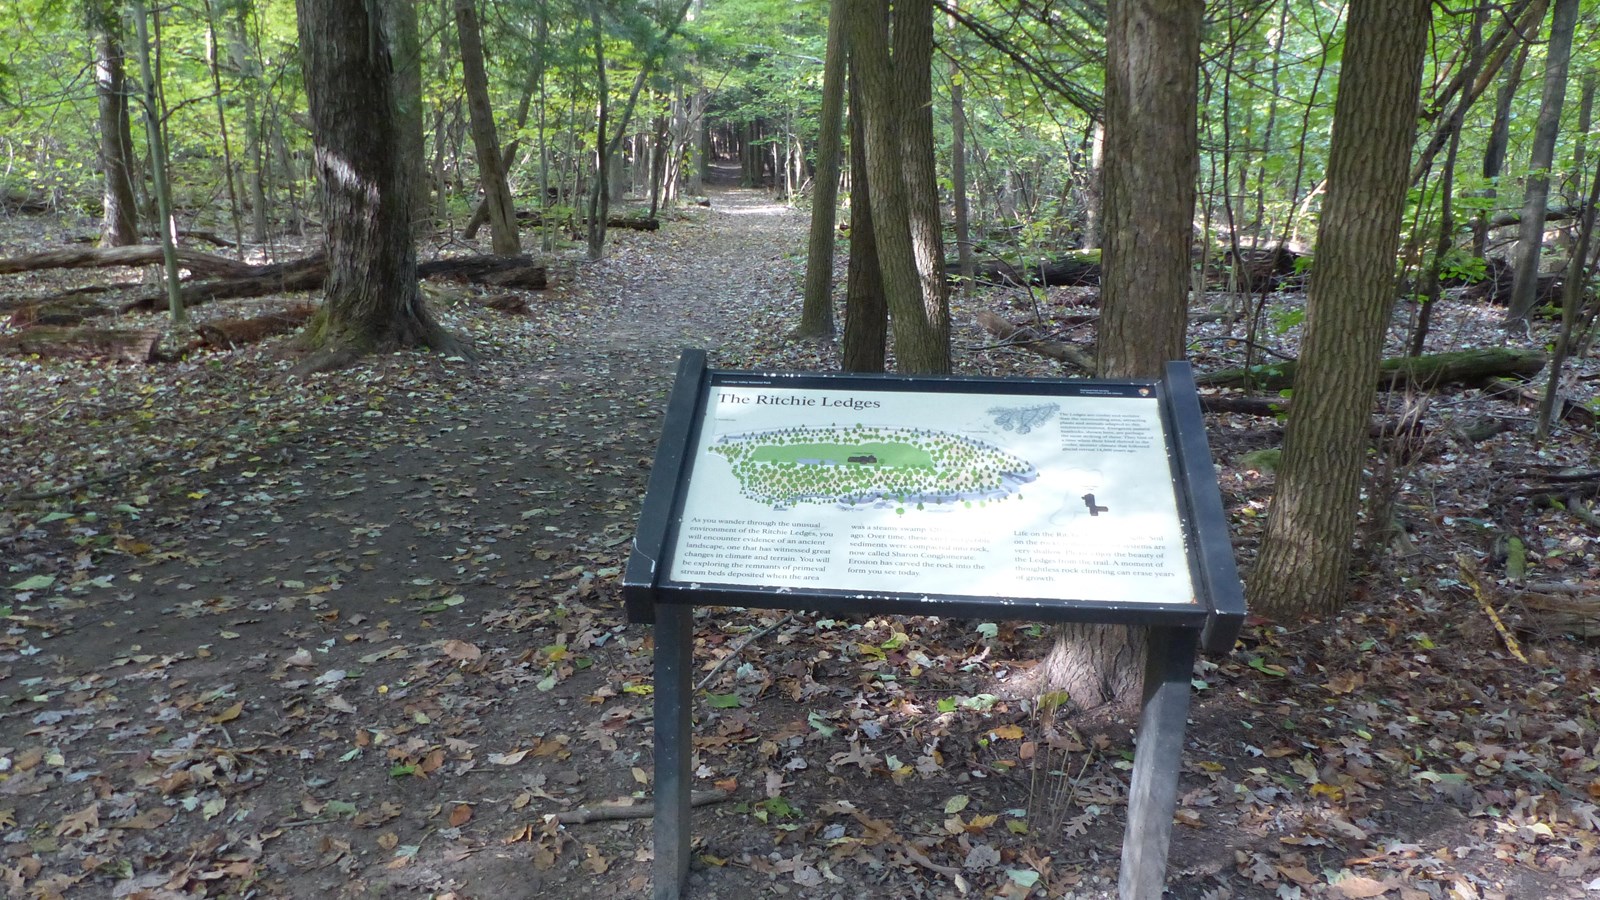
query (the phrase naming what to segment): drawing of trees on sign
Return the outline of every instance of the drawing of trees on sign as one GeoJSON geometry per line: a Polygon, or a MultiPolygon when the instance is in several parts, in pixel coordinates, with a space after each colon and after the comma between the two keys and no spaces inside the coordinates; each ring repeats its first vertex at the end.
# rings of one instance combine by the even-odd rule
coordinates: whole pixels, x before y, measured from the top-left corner
{"type": "Polygon", "coordinates": [[[831,503],[846,507],[893,503],[901,505],[981,503],[1017,495],[1021,486],[1038,478],[1037,469],[1026,460],[982,442],[956,434],[932,430],[857,425],[828,427],[796,427],[720,437],[709,450],[727,460],[744,496],[781,509],[799,503],[831,503]]]}

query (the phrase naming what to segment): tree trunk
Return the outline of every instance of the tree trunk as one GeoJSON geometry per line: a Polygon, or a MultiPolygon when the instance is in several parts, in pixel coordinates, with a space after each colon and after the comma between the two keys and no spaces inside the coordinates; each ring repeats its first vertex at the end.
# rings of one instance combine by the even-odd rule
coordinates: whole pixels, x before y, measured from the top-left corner
{"type": "Polygon", "coordinates": [[[364,353],[419,346],[454,352],[462,349],[436,322],[419,292],[407,192],[403,183],[409,172],[398,151],[401,141],[394,101],[391,58],[379,19],[374,16],[370,0],[297,0],[298,30],[315,146],[315,164],[325,224],[325,243],[329,266],[325,304],[308,331],[307,344],[320,351],[298,367],[303,373],[343,364],[364,353]]]}
{"type": "Polygon", "coordinates": [[[1198,74],[1202,4],[1199,0],[1118,0],[1110,5],[1106,102],[1105,207],[1105,240],[1101,263],[1101,319],[1098,338],[1099,374],[1111,378],[1159,378],[1167,361],[1183,359],[1198,160],[1197,127],[1198,74]]]}
{"type": "MultiPolygon", "coordinates": [[[[939,195],[932,108],[932,63],[935,38],[932,3],[895,4],[892,17],[893,69],[900,122],[898,129],[914,260],[918,279],[918,301],[928,330],[924,340],[932,343],[918,348],[913,370],[901,361],[900,370],[927,373],[950,372],[950,318],[947,282],[944,275],[943,221],[939,195]]],[[[896,341],[897,358],[903,352],[896,341]]]]}
{"type": "Polygon", "coordinates": [[[99,114],[99,149],[104,181],[102,230],[102,244],[111,248],[138,243],[137,211],[132,182],[133,157],[120,19],[113,8],[99,2],[90,2],[88,9],[96,50],[96,90],[99,114]]]}
{"type": "MultiPolygon", "coordinates": [[[[1197,114],[1202,0],[1111,0],[1108,9],[1104,192],[1104,248],[1101,261],[1101,314],[1097,344],[1097,374],[1111,378],[1160,378],[1168,361],[1183,358],[1198,159],[1197,114]]],[[[1126,709],[1138,705],[1146,643],[1145,629],[1073,623],[1057,626],[1055,646],[1035,674],[1037,692],[1065,691],[1078,706],[1089,709],[1109,704],[1126,709]]]]}
{"type": "MultiPolygon", "coordinates": [[[[847,6],[846,35],[859,88],[872,219],[885,299],[891,314],[898,370],[908,373],[943,373],[949,371],[947,310],[943,300],[942,259],[936,259],[930,285],[918,265],[930,248],[913,245],[912,206],[907,195],[908,127],[914,125],[916,101],[901,92],[914,87],[914,74],[898,72],[912,63],[898,56],[891,64],[889,8],[887,0],[862,0],[847,6]],[[931,285],[937,285],[937,295],[924,294],[931,285]]],[[[895,28],[924,32],[915,24],[926,14],[931,41],[931,6],[896,21],[895,28]]],[[[922,55],[924,80],[930,78],[927,55],[922,55]]],[[[895,47],[912,42],[909,33],[896,41],[895,47]]],[[[916,233],[922,236],[925,225],[919,217],[916,233]]]]}
{"type": "Polygon", "coordinates": [[[133,0],[131,6],[137,31],[137,49],[141,68],[142,92],[141,99],[149,146],[149,157],[156,198],[164,262],[164,271],[172,320],[178,326],[185,324],[185,315],[179,296],[179,275],[173,227],[171,194],[167,171],[165,142],[161,126],[162,117],[157,102],[157,88],[151,63],[147,11],[143,0],[133,0]]]}
{"type": "Polygon", "coordinates": [[[865,141],[858,81],[853,61],[847,66],[849,70],[851,175],[850,184],[850,203],[851,213],[845,318],[841,352],[843,370],[853,372],[884,372],[886,358],[887,326],[887,305],[883,293],[871,207],[869,178],[865,154],[865,141]]]}
{"type": "Polygon", "coordinates": [[[1315,268],[1310,283],[1295,400],[1289,413],[1281,468],[1260,553],[1248,583],[1251,608],[1286,620],[1335,610],[1344,599],[1377,366],[1395,294],[1395,261],[1406,194],[1431,4],[1426,0],[1352,0],[1328,166],[1329,188],[1319,229],[1315,268]]]}
{"type": "Polygon", "coordinates": [[[1555,0],[1552,10],[1550,36],[1546,51],[1546,68],[1539,116],[1535,127],[1530,170],[1526,186],[1511,300],[1505,319],[1508,325],[1525,322],[1536,302],[1536,288],[1543,243],[1544,217],[1549,191],[1549,172],[1559,131],[1572,43],[1578,12],[1579,0],[1555,0]]]}
{"type": "Polygon", "coordinates": [[[1508,146],[1512,106],[1532,44],[1531,40],[1523,40],[1510,67],[1506,72],[1496,96],[1496,105],[1488,138],[1485,146],[1482,173],[1488,187],[1482,192],[1486,200],[1485,208],[1474,217],[1472,245],[1473,256],[1484,257],[1488,233],[1491,227],[1488,223],[1498,192],[1498,181],[1503,170],[1508,146]]]}
{"type": "Polygon", "coordinates": [[[954,236],[957,247],[958,273],[969,283],[974,273],[966,163],[966,117],[963,76],[956,58],[952,57],[949,65],[951,120],[951,182],[954,236]]]}
{"type": "Polygon", "coordinates": [[[830,3],[817,152],[817,169],[814,187],[801,320],[794,337],[804,339],[831,338],[835,332],[832,297],[834,249],[841,148],[841,131],[846,63],[843,34],[844,0],[834,0],[830,3]]]}
{"type": "Polygon", "coordinates": [[[480,183],[488,206],[492,252],[497,255],[516,255],[521,251],[514,206],[499,146],[488,90],[481,33],[474,0],[454,0],[454,10],[463,67],[463,82],[467,98],[480,183]]]}
{"type": "Polygon", "coordinates": [[[404,183],[414,228],[426,223],[429,207],[423,110],[421,45],[417,9],[414,0],[382,3],[383,28],[391,43],[393,58],[393,74],[400,143],[397,150],[405,175],[404,183]]]}

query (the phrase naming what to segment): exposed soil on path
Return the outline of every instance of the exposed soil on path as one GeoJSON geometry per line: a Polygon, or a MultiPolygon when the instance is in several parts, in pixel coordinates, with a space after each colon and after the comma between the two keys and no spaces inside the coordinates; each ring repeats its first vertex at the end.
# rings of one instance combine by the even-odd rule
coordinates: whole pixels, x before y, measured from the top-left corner
{"type": "MultiPolygon", "coordinates": [[[[487,350],[482,362],[403,356],[285,386],[271,349],[185,371],[234,405],[188,401],[216,423],[148,469],[14,508],[0,522],[9,625],[0,646],[0,885],[14,897],[276,897],[635,898],[649,894],[649,819],[560,824],[556,814],[649,800],[651,773],[650,628],[624,624],[617,584],[680,347],[710,348],[714,365],[830,368],[832,348],[783,342],[796,317],[806,217],[746,190],[717,189],[711,204],[653,234],[614,233],[609,255],[536,296],[528,320],[498,320],[439,295],[446,319],[487,350]]],[[[723,788],[732,799],[697,810],[689,898],[1104,897],[1114,885],[1131,740],[1126,722],[1073,725],[999,693],[1045,646],[1037,628],[922,619],[840,620],[718,609],[699,615],[696,658],[708,682],[696,710],[697,789],[723,788]]],[[[1253,628],[1241,658],[1202,663],[1173,848],[1172,897],[1576,897],[1596,874],[1595,841],[1537,829],[1586,809],[1595,722],[1572,718],[1582,695],[1552,663],[1538,688],[1488,673],[1487,698],[1465,719],[1418,721],[1411,698],[1455,686],[1466,664],[1424,654],[1406,630],[1434,628],[1434,640],[1493,644],[1496,636],[1422,600],[1406,600],[1392,661],[1338,659],[1366,620],[1299,634],[1253,628]],[[1552,772],[1483,738],[1483,722],[1525,694],[1544,696],[1543,748],[1564,761],[1552,772]],[[1472,739],[1478,764],[1521,773],[1482,791],[1457,778],[1451,744],[1472,739]]],[[[1017,362],[965,330],[973,371],[1011,371],[1017,362]]],[[[47,488],[49,462],[86,449],[51,445],[26,467],[47,488]]],[[[10,374],[41,393],[57,370],[39,367],[10,374]]],[[[14,414],[0,423],[20,435],[30,424],[14,414]]]]}

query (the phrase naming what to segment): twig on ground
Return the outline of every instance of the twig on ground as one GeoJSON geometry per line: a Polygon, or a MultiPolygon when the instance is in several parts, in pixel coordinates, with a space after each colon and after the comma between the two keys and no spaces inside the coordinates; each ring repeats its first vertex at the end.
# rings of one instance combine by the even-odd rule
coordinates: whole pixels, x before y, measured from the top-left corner
{"type": "Polygon", "coordinates": [[[703,690],[724,667],[732,660],[738,657],[744,648],[794,619],[795,613],[790,613],[781,619],[758,631],[749,635],[720,660],[695,686],[695,693],[703,690]]]}
{"type": "MultiPolygon", "coordinates": [[[[562,825],[583,824],[602,821],[613,821],[654,817],[655,803],[643,803],[630,805],[604,804],[551,814],[547,817],[562,825]]],[[[719,789],[708,791],[692,792],[690,803],[692,808],[726,801],[732,798],[731,792],[719,789]]]]}

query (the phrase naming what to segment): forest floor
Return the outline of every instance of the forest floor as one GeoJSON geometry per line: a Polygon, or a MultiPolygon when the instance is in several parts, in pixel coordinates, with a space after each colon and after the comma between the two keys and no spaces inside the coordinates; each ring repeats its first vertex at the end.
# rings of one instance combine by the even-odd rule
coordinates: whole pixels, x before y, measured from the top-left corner
{"type": "MultiPolygon", "coordinates": [[[[560,822],[559,815],[646,802],[652,789],[651,628],[624,623],[618,585],[679,348],[706,347],[717,367],[835,368],[834,348],[783,339],[796,320],[806,217],[751,192],[724,188],[656,233],[615,232],[605,260],[573,263],[516,318],[468,302],[471,289],[429,290],[446,324],[474,341],[478,362],[407,353],[296,381],[286,339],[148,366],[0,359],[0,861],[0,890],[12,897],[636,898],[649,890],[649,819],[560,822]]],[[[1515,601],[1496,535],[1521,537],[1529,581],[1595,585],[1600,535],[1567,508],[1530,499],[1549,475],[1597,465],[1593,432],[1570,426],[1536,446],[1526,405],[1462,390],[1433,396],[1423,418],[1428,439],[1396,459],[1394,515],[1406,533],[1367,545],[1353,601],[1337,620],[1292,628],[1253,620],[1234,653],[1201,661],[1183,761],[1169,897],[1571,898],[1600,896],[1600,662],[1594,646],[1515,601]],[[1473,444],[1457,425],[1499,419],[1509,430],[1473,444]],[[1473,594],[1456,554],[1476,560],[1483,600],[1473,594]]],[[[697,810],[688,898],[1107,897],[1114,892],[1132,746],[1128,721],[1045,709],[1006,690],[1048,648],[1045,630],[1028,625],[882,616],[850,620],[718,608],[697,613],[696,787],[731,795],[697,810]]],[[[1054,375],[1054,363],[986,337],[971,324],[978,309],[1042,320],[1064,340],[1089,338],[1083,289],[987,289],[957,298],[956,364],[961,374],[1054,375]]],[[[1258,451],[1281,442],[1279,421],[1207,416],[1242,564],[1251,558],[1272,484],[1258,451]]],[[[1442,346],[1505,344],[1497,309],[1450,302],[1434,325],[1442,346]]],[[[41,217],[0,222],[0,257],[56,246],[89,226],[41,217]]],[[[1204,369],[1238,362],[1240,344],[1215,320],[1196,325],[1195,362],[1204,369]]],[[[106,272],[9,276],[0,287],[11,298],[109,279],[106,272]]],[[[1575,396],[1593,398],[1597,365],[1589,360],[1567,382],[1575,396]]],[[[281,303],[279,299],[196,308],[199,318],[281,303]]],[[[1273,345],[1293,354],[1292,315],[1273,345]]]]}

